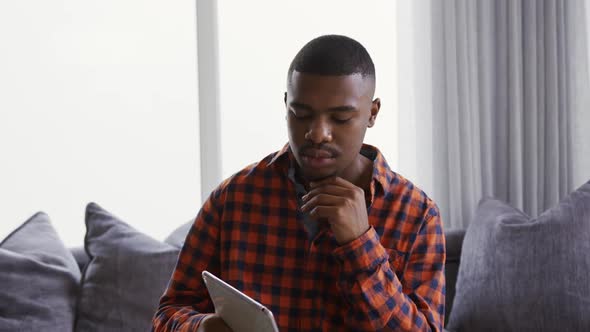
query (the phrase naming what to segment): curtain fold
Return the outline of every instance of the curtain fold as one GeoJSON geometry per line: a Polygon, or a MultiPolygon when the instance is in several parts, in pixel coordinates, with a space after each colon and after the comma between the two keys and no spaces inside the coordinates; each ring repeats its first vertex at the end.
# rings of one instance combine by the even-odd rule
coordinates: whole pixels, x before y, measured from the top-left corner
{"type": "Polygon", "coordinates": [[[399,92],[400,156],[399,172],[412,180],[429,194],[439,205],[447,228],[463,228],[468,226],[479,199],[490,196],[503,200],[531,215],[535,215],[557,203],[559,199],[590,178],[590,170],[580,165],[586,165],[590,146],[585,139],[590,131],[590,123],[575,123],[588,117],[588,60],[586,16],[584,0],[507,0],[487,1],[447,0],[418,0],[410,3],[402,1],[398,7],[398,15],[407,15],[410,26],[398,24],[399,62],[401,80],[407,83],[399,92]]]}

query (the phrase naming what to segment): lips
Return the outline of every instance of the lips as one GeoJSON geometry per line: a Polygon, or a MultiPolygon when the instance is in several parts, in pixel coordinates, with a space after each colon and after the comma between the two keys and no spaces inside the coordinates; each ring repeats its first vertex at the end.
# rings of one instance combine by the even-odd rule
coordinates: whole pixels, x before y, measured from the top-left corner
{"type": "Polygon", "coordinates": [[[334,157],[332,153],[328,151],[320,149],[306,149],[302,155],[309,158],[332,158],[334,157]]]}
{"type": "Polygon", "coordinates": [[[332,167],[336,160],[334,154],[327,150],[310,148],[303,151],[301,155],[303,164],[309,168],[316,169],[328,167],[332,167]]]}

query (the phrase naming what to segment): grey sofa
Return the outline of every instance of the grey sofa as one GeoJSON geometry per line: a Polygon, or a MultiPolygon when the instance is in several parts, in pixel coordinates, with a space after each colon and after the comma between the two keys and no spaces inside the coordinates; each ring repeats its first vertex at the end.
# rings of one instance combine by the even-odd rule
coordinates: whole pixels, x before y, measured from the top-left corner
{"type": "Polygon", "coordinates": [[[446,280],[445,318],[445,325],[448,322],[452,307],[455,295],[455,288],[459,269],[462,245],[465,234],[465,230],[461,229],[453,229],[445,232],[446,248],[445,276],[446,280]]]}
{"type": "MultiPolygon", "coordinates": [[[[462,242],[465,234],[465,230],[450,230],[445,232],[446,246],[447,255],[445,268],[446,284],[446,307],[445,322],[447,322],[449,317],[455,293],[455,285],[459,268],[462,242]]],[[[83,248],[73,248],[71,250],[82,272],[84,268],[89,261],[89,257],[83,248]]]]}
{"type": "MultiPolygon", "coordinates": [[[[493,199],[485,199],[481,201],[467,230],[446,230],[446,328],[450,331],[590,331],[590,229],[590,180],[552,208],[533,218],[503,202],[493,199]]],[[[59,238],[47,214],[39,211],[0,242],[0,332],[17,331],[127,332],[148,330],[159,299],[169,280],[187,232],[192,225],[192,220],[175,230],[163,241],[156,240],[135,229],[95,203],[91,203],[86,207],[84,248],[67,248],[59,238]]]]}
{"type": "MultiPolygon", "coordinates": [[[[590,254],[590,180],[554,207],[533,218],[499,200],[485,199],[480,203],[467,230],[446,230],[446,308],[445,327],[450,331],[590,331],[590,254]]],[[[34,215],[0,243],[0,332],[17,331],[127,332],[148,330],[159,299],[169,280],[185,237],[193,221],[187,222],[161,241],[149,237],[94,203],[89,203],[86,210],[84,248],[66,248],[51,225],[49,217],[41,212],[34,215]]]]}

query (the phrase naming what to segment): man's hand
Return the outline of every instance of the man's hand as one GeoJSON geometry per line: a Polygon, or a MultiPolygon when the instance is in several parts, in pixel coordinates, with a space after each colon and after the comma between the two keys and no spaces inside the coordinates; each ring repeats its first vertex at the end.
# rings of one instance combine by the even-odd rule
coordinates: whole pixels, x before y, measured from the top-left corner
{"type": "Polygon", "coordinates": [[[367,211],[365,199],[364,191],[360,188],[340,177],[336,177],[310,183],[310,191],[303,198],[304,205],[300,208],[304,212],[309,212],[310,216],[317,220],[327,220],[337,241],[341,244],[345,244],[357,238],[366,232],[369,228],[367,211]]]}
{"type": "Polygon", "coordinates": [[[221,317],[215,314],[211,314],[213,315],[206,316],[201,322],[196,332],[233,332],[231,329],[224,321],[221,317]]]}

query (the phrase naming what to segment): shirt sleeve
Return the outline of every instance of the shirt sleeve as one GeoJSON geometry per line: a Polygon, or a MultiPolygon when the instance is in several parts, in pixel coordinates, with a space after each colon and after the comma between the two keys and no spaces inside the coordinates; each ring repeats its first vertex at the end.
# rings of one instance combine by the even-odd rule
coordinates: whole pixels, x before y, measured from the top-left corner
{"type": "MultiPolygon", "coordinates": [[[[390,255],[380,242],[378,235],[373,227],[360,237],[336,249],[333,253],[340,264],[341,271],[339,283],[341,294],[348,300],[349,310],[349,326],[359,330],[388,331],[443,331],[445,288],[444,270],[445,252],[444,237],[440,218],[436,207],[432,207],[426,215],[414,242],[408,262],[400,280],[390,263],[398,258],[390,255]]],[[[396,255],[395,251],[391,249],[391,255],[396,255]]]]}
{"type": "Polygon", "coordinates": [[[168,286],[160,300],[159,307],[152,320],[152,331],[159,332],[184,331],[195,331],[201,321],[207,314],[213,312],[214,308],[201,276],[201,271],[207,270],[214,274],[219,275],[218,251],[219,247],[219,213],[214,205],[215,191],[204,204],[187,236],[168,286]]]}

